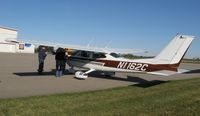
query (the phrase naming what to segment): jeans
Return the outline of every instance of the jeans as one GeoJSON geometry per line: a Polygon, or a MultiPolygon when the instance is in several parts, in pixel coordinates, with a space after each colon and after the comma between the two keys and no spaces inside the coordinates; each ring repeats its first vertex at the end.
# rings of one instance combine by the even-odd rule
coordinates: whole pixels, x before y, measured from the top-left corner
{"type": "Polygon", "coordinates": [[[38,72],[41,73],[43,72],[44,64],[44,59],[39,59],[39,61],[38,72]]]}
{"type": "Polygon", "coordinates": [[[56,60],[56,71],[64,71],[65,69],[65,60],[56,60]]]}

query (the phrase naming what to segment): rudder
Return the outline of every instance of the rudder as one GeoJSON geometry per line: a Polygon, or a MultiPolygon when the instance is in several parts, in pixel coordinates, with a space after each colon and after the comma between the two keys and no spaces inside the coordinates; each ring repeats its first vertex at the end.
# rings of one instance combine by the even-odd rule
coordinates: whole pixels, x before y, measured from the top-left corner
{"type": "Polygon", "coordinates": [[[191,43],[194,38],[194,36],[180,35],[176,35],[178,36],[175,36],[173,40],[160,52],[160,54],[155,57],[156,63],[157,64],[175,64],[180,63],[181,60],[184,56],[191,43]]]}

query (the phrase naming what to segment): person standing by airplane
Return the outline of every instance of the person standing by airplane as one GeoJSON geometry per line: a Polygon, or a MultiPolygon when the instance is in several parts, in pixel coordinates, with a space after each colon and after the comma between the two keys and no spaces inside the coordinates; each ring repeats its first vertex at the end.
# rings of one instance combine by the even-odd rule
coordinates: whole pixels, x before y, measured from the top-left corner
{"type": "Polygon", "coordinates": [[[38,53],[39,64],[38,69],[38,74],[40,74],[41,75],[43,71],[44,65],[44,61],[47,55],[46,48],[45,47],[41,47],[38,53]]]}
{"type": "Polygon", "coordinates": [[[56,77],[58,77],[62,76],[64,72],[63,73],[64,70],[66,58],[65,54],[65,50],[62,48],[58,48],[56,51],[55,55],[56,65],[56,77]]]}
{"type": "Polygon", "coordinates": [[[66,65],[66,64],[68,60],[68,53],[66,49],[64,49],[65,54],[65,58],[63,66],[63,73],[62,71],[63,75],[65,73],[66,65]]]}

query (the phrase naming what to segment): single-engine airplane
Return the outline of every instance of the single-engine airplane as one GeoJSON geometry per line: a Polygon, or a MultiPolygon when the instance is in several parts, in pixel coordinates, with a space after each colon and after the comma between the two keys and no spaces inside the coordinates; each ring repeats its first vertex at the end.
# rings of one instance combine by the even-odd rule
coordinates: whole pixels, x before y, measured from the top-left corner
{"type": "MultiPolygon", "coordinates": [[[[72,73],[74,68],[75,67],[87,69],[89,70],[85,72],[79,71],[75,72],[75,77],[77,78],[84,79],[88,78],[88,74],[94,71],[102,71],[106,73],[106,71],[108,75],[112,75],[116,72],[122,72],[143,73],[159,75],[168,76],[173,74],[186,72],[187,70],[182,69],[178,69],[179,66],[190,45],[194,38],[194,36],[184,35],[176,35],[172,41],[155,57],[154,58],[142,59],[132,59],[134,60],[123,58],[124,57],[120,57],[115,53],[130,53],[131,50],[126,50],[126,51],[118,49],[119,50],[113,49],[101,49],[93,47],[71,46],[72,45],[58,44],[52,44],[42,43],[44,44],[39,43],[37,44],[58,47],[68,48],[74,50],[76,50],[68,57],[68,61],[67,63],[72,67],[71,69],[72,73]]],[[[30,42],[34,44],[36,42],[30,42]]],[[[136,52],[138,51],[137,49],[136,52]]]]}
{"type": "Polygon", "coordinates": [[[78,67],[82,68],[89,69],[89,70],[85,72],[79,71],[76,72],[75,75],[76,78],[86,79],[88,76],[88,74],[94,71],[115,72],[134,72],[132,73],[144,72],[150,74],[162,75],[167,76],[177,73],[182,73],[188,70],[181,69],[178,69],[179,66],[191,43],[194,38],[193,36],[182,35],[178,35],[174,37],[174,38],[157,56],[153,58],[143,59],[134,59],[136,60],[127,59],[120,57],[115,53],[105,52],[93,50],[87,50],[89,51],[83,50],[78,50],[71,55],[68,60],[68,64],[73,67],[78,67]]]}

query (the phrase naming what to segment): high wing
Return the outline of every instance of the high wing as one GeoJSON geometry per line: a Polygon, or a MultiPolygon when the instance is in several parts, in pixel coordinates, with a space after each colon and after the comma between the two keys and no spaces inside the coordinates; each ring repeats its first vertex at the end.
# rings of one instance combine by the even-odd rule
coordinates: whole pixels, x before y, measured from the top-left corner
{"type": "Polygon", "coordinates": [[[85,46],[77,45],[63,44],[59,43],[47,42],[40,41],[30,40],[19,40],[21,41],[29,43],[36,45],[48,46],[52,47],[56,48],[55,49],[60,47],[65,48],[73,49],[78,50],[91,51],[95,52],[110,53],[114,52],[114,53],[129,54],[127,53],[133,54],[138,53],[142,53],[146,52],[145,50],[137,49],[127,49],[111,48],[104,48],[92,46],[85,46]]]}

